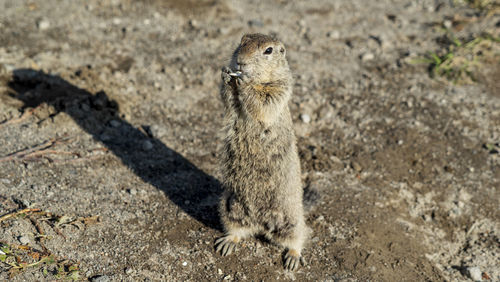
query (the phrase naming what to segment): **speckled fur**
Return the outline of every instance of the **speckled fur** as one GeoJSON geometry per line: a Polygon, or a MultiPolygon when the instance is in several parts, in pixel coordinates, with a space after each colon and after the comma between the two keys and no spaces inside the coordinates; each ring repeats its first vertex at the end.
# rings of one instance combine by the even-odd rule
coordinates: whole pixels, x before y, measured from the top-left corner
{"type": "Polygon", "coordinates": [[[220,202],[220,215],[227,235],[217,241],[217,250],[224,255],[232,252],[235,243],[248,236],[260,233],[286,247],[288,251],[285,255],[285,268],[292,270],[296,269],[300,263],[302,247],[309,231],[305,224],[302,199],[303,191],[300,176],[300,165],[288,102],[292,93],[293,79],[286,59],[284,45],[274,38],[260,34],[243,35],[240,45],[233,54],[230,69],[226,68],[222,70],[222,80],[221,97],[225,106],[225,138],[220,153],[222,180],[225,191],[220,202]],[[229,72],[239,70],[243,73],[238,78],[229,76],[229,72]],[[274,48],[272,54],[263,54],[268,47],[274,48]]]}

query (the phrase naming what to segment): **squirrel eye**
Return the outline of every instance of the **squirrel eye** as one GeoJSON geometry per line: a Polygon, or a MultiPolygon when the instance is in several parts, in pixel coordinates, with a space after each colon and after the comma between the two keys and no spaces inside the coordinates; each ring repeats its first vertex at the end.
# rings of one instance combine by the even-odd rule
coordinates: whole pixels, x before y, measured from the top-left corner
{"type": "Polygon", "coordinates": [[[267,55],[272,53],[273,49],[272,47],[268,47],[265,51],[265,52],[263,53],[267,55]]]}

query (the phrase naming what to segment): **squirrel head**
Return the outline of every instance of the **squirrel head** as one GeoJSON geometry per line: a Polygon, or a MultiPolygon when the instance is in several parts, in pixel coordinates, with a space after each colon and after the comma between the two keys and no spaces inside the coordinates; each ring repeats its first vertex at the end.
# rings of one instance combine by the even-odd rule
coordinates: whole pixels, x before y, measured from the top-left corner
{"type": "Polygon", "coordinates": [[[240,44],[234,53],[231,64],[231,68],[235,71],[241,71],[243,77],[252,81],[259,83],[264,83],[279,80],[290,79],[290,72],[286,57],[286,51],[282,42],[275,38],[267,35],[259,34],[247,34],[242,37],[240,44]]]}

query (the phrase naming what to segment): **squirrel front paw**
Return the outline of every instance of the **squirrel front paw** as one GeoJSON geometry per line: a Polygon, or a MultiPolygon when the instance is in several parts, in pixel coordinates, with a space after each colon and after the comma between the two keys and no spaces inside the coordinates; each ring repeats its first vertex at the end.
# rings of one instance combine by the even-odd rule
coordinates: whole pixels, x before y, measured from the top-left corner
{"type": "Polygon", "coordinates": [[[232,71],[227,67],[223,67],[221,71],[221,76],[222,80],[225,84],[229,84],[230,80],[231,82],[232,76],[230,74],[232,71]]]}

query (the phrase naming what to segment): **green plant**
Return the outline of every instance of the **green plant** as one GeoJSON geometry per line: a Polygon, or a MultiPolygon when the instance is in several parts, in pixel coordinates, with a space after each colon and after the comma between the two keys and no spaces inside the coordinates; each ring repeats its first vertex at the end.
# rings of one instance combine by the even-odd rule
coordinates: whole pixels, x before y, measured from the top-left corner
{"type": "Polygon", "coordinates": [[[453,36],[449,36],[449,40],[451,43],[444,51],[438,52],[430,52],[425,57],[413,62],[429,64],[428,65],[429,72],[432,77],[443,77],[455,83],[472,83],[476,81],[474,73],[475,68],[479,67],[483,58],[488,55],[497,56],[494,54],[489,54],[488,50],[491,49],[491,45],[500,43],[500,38],[489,35],[482,35],[471,40],[464,42],[453,36]]]}
{"type": "Polygon", "coordinates": [[[59,279],[77,280],[81,278],[79,272],[78,265],[67,260],[57,260],[54,255],[49,253],[38,251],[30,247],[21,245],[11,245],[1,242],[0,245],[0,262],[7,266],[11,277],[15,276],[18,273],[33,268],[41,268],[45,277],[49,275],[49,268],[53,268],[55,270],[50,272],[52,273],[59,279]]]}

